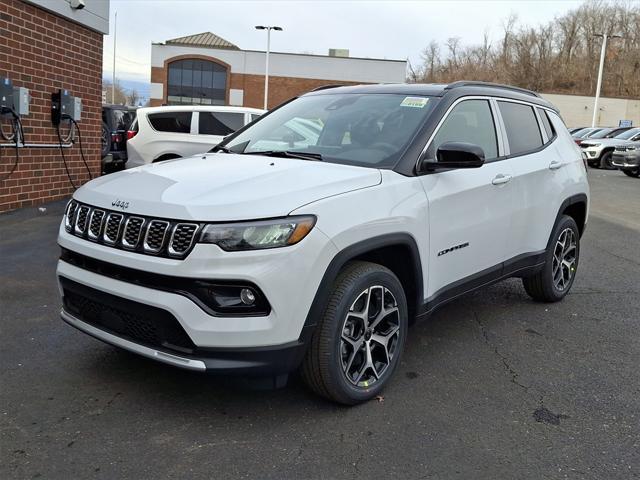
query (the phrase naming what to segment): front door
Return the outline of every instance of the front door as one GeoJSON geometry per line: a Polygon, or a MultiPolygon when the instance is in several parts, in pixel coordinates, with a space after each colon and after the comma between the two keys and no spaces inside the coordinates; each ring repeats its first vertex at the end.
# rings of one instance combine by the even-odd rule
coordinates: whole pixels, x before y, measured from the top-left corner
{"type": "Polygon", "coordinates": [[[460,284],[470,282],[477,283],[501,273],[501,265],[504,260],[510,230],[513,208],[512,173],[507,162],[498,159],[502,149],[502,142],[496,132],[493,107],[489,99],[475,98],[461,101],[453,107],[438,129],[427,150],[428,158],[434,158],[439,145],[448,141],[468,142],[482,147],[485,154],[485,164],[479,168],[464,168],[422,175],[421,179],[429,204],[430,261],[429,266],[428,291],[429,299],[461,292],[460,284]]]}

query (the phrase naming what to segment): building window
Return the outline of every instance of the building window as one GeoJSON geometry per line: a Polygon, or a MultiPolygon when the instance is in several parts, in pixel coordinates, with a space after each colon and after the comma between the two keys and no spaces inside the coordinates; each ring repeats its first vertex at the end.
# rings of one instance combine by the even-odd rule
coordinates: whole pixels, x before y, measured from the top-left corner
{"type": "Polygon", "coordinates": [[[170,62],[168,72],[168,95],[167,100],[169,104],[177,105],[181,104],[194,105],[224,105],[226,100],[227,78],[227,69],[223,66],[210,61],[194,59],[186,59],[170,62]]]}

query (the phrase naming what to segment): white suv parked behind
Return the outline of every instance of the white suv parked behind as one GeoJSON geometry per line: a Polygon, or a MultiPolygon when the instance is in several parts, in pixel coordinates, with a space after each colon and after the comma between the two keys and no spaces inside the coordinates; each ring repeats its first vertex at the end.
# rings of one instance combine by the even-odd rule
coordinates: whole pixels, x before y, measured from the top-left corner
{"type": "Polygon", "coordinates": [[[159,361],[187,369],[239,375],[270,376],[281,386],[291,371],[300,368],[304,380],[320,395],[350,405],[376,396],[397,370],[405,342],[410,340],[409,324],[462,294],[508,277],[522,277],[525,290],[537,301],[561,301],[574,283],[580,255],[580,239],[587,223],[589,190],[582,156],[554,107],[531,91],[470,81],[445,85],[376,85],[319,89],[292,100],[227,138],[212,153],[174,162],[166,162],[93,180],[78,190],[68,206],[58,235],[62,253],[57,269],[65,322],[96,338],[159,361]],[[291,135],[290,126],[313,125],[319,135],[291,135]]]}
{"type": "Polygon", "coordinates": [[[219,143],[228,135],[243,127],[263,114],[264,110],[242,107],[214,106],[163,106],[137,109],[137,116],[127,134],[127,159],[126,168],[131,168],[150,163],[171,159],[190,156],[206,152],[219,143]]]}

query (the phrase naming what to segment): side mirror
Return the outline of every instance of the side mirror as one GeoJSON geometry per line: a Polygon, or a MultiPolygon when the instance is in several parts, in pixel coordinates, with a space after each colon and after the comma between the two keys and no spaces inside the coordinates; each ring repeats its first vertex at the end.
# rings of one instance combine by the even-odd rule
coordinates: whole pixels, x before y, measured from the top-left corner
{"type": "Polygon", "coordinates": [[[446,142],[438,147],[436,154],[437,161],[422,161],[420,171],[455,168],[479,168],[484,164],[485,158],[483,149],[479,146],[474,144],[463,142],[446,142]]]}

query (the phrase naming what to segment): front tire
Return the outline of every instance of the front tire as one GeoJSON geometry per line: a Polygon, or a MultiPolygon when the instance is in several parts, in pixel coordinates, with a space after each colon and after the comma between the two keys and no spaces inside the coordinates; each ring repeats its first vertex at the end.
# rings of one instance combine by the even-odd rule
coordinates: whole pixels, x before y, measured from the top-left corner
{"type": "Polygon", "coordinates": [[[302,378],[312,390],[330,400],[347,405],[352,405],[372,399],[379,394],[388,383],[399,363],[407,335],[408,321],[408,312],[405,294],[400,282],[393,272],[378,264],[358,261],[349,263],[338,275],[322,316],[319,320],[301,368],[302,378]]]}
{"type": "Polygon", "coordinates": [[[556,302],[562,300],[568,293],[574,281],[578,265],[580,250],[580,236],[576,221],[571,217],[564,214],[552,232],[551,241],[547,250],[544,267],[537,273],[529,277],[523,278],[523,284],[526,291],[534,300],[544,302],[556,302]]]}
{"type": "Polygon", "coordinates": [[[632,170],[630,169],[626,169],[622,170],[624,174],[625,174],[628,176],[638,178],[640,175],[640,167],[637,168],[632,170]]]}
{"type": "Polygon", "coordinates": [[[609,170],[613,170],[616,168],[612,163],[612,152],[610,151],[608,152],[604,152],[601,159],[600,164],[600,168],[603,169],[609,170]]]}

